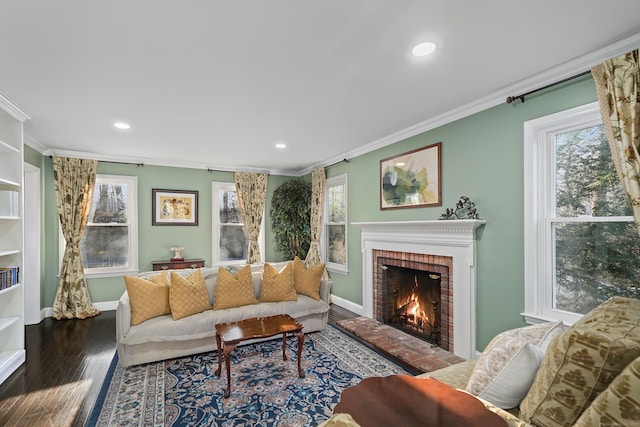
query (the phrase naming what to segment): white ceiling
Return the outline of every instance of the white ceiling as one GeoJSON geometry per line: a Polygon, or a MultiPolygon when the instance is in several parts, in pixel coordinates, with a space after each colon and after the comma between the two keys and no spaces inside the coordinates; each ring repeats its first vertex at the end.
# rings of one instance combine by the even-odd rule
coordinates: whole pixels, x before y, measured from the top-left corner
{"type": "Polygon", "coordinates": [[[208,0],[0,0],[0,90],[31,117],[26,126],[28,143],[44,153],[227,170],[238,168],[268,169],[273,173],[298,173],[385,145],[468,113],[503,102],[510,91],[530,89],[585,70],[619,50],[640,41],[640,0],[545,0],[529,1],[505,0],[244,0],[230,1],[208,0]],[[408,52],[419,41],[434,41],[439,49],[427,59],[412,58],[408,52]],[[111,124],[120,119],[133,125],[129,131],[117,131],[111,124]],[[280,153],[273,144],[284,141],[289,147],[280,153]]]}

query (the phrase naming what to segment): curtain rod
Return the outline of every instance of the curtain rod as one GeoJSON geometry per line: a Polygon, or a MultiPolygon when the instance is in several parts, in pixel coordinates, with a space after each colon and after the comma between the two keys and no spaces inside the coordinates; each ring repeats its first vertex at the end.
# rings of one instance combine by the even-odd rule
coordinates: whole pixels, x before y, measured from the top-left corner
{"type": "Polygon", "coordinates": [[[349,161],[348,159],[344,158],[344,159],[334,163],[326,166],[327,168],[330,167],[343,163],[348,163],[349,161]]]}
{"type": "MultiPolygon", "coordinates": [[[[106,163],[117,164],[130,165],[134,165],[139,167],[143,167],[145,165],[142,163],[138,163],[124,162],[108,161],[98,160],[99,163],[106,163]]],[[[54,157],[51,155],[48,157],[52,159],[54,157]]]]}
{"type": "Polygon", "coordinates": [[[519,99],[523,104],[525,100],[525,96],[538,92],[557,85],[583,76],[591,73],[591,71],[589,70],[575,75],[547,85],[539,88],[517,96],[511,96],[507,97],[506,102],[509,104],[518,99],[519,99]]]}

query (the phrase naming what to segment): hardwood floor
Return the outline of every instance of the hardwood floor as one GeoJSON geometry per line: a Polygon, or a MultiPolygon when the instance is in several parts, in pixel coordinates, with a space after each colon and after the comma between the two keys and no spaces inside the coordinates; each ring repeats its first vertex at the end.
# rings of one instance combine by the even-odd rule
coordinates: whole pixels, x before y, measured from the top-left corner
{"type": "MultiPolygon", "coordinates": [[[[48,426],[62,427],[67,426],[85,426],[96,401],[116,349],[115,334],[115,311],[106,311],[93,318],[82,320],[67,320],[57,321],[47,318],[37,325],[26,326],[25,346],[27,354],[25,363],[0,386],[0,426],[27,426],[31,427],[48,426]]],[[[358,316],[347,310],[332,305],[329,315],[329,323],[333,324],[342,319],[358,316]]]]}
{"type": "Polygon", "coordinates": [[[84,426],[92,410],[116,349],[115,334],[115,311],[106,311],[93,318],[82,320],[66,320],[58,321],[47,318],[37,325],[27,326],[25,338],[26,362],[0,386],[0,426],[84,426]]]}

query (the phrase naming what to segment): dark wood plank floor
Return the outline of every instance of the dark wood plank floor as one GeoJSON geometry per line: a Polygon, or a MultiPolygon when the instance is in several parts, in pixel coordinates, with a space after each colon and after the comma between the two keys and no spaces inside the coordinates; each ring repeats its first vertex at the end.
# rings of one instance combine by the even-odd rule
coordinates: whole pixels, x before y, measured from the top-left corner
{"type": "MultiPolygon", "coordinates": [[[[58,321],[47,318],[37,325],[27,326],[25,342],[27,355],[26,362],[0,386],[0,426],[53,426],[57,427],[72,426],[85,426],[95,403],[116,349],[115,334],[115,311],[106,311],[93,318],[82,320],[66,320],[58,321]]],[[[329,315],[329,323],[334,324],[339,320],[358,316],[352,312],[332,305],[329,315]]]]}

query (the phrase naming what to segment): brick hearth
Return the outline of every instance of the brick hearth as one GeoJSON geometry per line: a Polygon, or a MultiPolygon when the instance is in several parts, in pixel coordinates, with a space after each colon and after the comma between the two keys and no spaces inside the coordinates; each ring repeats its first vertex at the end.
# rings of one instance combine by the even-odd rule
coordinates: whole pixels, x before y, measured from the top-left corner
{"type": "Polygon", "coordinates": [[[465,360],[448,351],[394,328],[367,317],[359,317],[337,321],[339,326],[367,342],[381,351],[396,358],[420,372],[429,372],[461,362],[465,360]]]}

